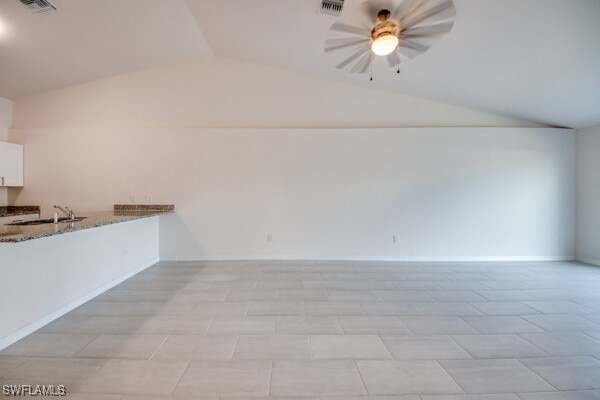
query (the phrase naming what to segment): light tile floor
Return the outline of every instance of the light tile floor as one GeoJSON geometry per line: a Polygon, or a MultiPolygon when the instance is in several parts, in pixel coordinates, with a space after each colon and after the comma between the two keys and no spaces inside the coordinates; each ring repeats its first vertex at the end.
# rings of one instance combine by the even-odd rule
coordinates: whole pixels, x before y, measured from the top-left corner
{"type": "Polygon", "coordinates": [[[107,400],[164,399],[228,399],[415,400],[600,400],[600,268],[572,262],[439,263],[361,262],[252,262],[161,262],[139,274],[0,352],[0,384],[66,384],[71,399],[107,400]]]}

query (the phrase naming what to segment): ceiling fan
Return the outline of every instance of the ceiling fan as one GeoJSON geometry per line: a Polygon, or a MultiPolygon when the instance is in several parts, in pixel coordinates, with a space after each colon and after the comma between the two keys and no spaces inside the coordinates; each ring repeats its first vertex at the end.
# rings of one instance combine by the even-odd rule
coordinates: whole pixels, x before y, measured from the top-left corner
{"type": "Polygon", "coordinates": [[[332,25],[327,39],[325,43],[325,52],[337,53],[344,57],[335,67],[339,69],[348,69],[353,73],[365,73],[372,63],[374,57],[385,57],[388,63],[392,68],[398,66],[402,60],[412,59],[428,50],[440,37],[452,30],[456,13],[453,0],[368,0],[359,4],[356,10],[348,12],[344,22],[337,22],[332,25]]]}

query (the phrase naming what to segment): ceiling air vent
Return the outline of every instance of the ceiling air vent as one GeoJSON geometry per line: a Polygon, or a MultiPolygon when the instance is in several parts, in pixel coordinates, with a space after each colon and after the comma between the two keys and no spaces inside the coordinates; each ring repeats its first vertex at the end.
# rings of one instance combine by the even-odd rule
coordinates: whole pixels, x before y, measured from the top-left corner
{"type": "Polygon", "coordinates": [[[321,4],[320,11],[323,14],[335,16],[339,17],[342,13],[343,8],[344,0],[321,0],[321,4]]]}
{"type": "Polygon", "coordinates": [[[55,11],[57,8],[48,0],[20,0],[20,2],[26,6],[30,11],[37,13],[45,13],[55,11]]]}

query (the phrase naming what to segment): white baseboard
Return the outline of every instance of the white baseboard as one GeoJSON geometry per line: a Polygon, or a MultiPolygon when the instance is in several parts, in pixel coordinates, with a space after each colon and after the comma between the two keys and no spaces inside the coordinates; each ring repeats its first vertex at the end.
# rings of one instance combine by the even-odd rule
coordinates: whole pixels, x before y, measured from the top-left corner
{"type": "Polygon", "coordinates": [[[69,312],[120,283],[160,261],[160,259],[156,258],[122,275],[108,283],[77,299],[65,305],[51,313],[0,339],[0,350],[5,348],[53,321],[69,312]]]}
{"type": "Polygon", "coordinates": [[[284,261],[310,261],[314,260],[321,261],[395,261],[426,262],[488,262],[513,261],[572,261],[576,259],[574,255],[562,256],[400,256],[396,257],[384,256],[336,256],[330,257],[318,256],[311,257],[303,256],[255,256],[160,256],[161,261],[262,261],[275,261],[279,260],[284,261]]]}
{"type": "Polygon", "coordinates": [[[596,259],[589,258],[583,257],[577,257],[576,260],[581,262],[597,266],[600,266],[600,260],[596,259]]]}

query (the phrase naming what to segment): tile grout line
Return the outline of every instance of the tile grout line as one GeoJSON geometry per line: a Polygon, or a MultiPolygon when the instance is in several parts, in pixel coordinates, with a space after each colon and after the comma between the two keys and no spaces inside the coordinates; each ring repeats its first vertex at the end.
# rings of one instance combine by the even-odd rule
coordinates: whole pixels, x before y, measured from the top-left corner
{"type": "Polygon", "coordinates": [[[268,396],[271,397],[272,395],[272,391],[273,373],[275,361],[271,359],[270,363],[271,367],[270,370],[269,387],[268,396]]]}
{"type": "MultiPolygon", "coordinates": [[[[73,358],[77,358],[77,354],[78,354],[87,347],[93,342],[101,336],[103,336],[100,334],[91,334],[94,335],[94,338],[90,340],[90,341],[80,348],[74,353],[71,355],[67,357],[71,359],[73,358]]],[[[75,334],[78,335],[87,335],[85,334],[75,334]]],[[[62,357],[57,357],[60,358],[62,357]]]]}
{"type": "MultiPolygon", "coordinates": [[[[595,337],[590,335],[589,331],[582,331],[578,333],[581,333],[587,336],[592,339],[592,340],[597,341],[600,343],[600,340],[595,337]]],[[[594,354],[593,357],[596,357],[594,354]]]]}
{"type": "MultiPolygon", "coordinates": [[[[529,340],[525,337],[522,336],[526,334],[516,334],[520,339],[524,340],[535,348],[539,350],[543,353],[548,357],[555,357],[547,351],[546,351],[539,346],[529,340]]],[[[555,334],[557,333],[552,333],[545,332],[541,333],[531,333],[533,334],[537,334],[548,335],[555,334]]]]}
{"type": "Polygon", "coordinates": [[[531,372],[536,376],[537,376],[552,387],[558,392],[561,392],[561,390],[554,385],[553,384],[530,368],[518,358],[515,359],[515,360],[525,367],[525,368],[531,372]]]}
{"type": "MultiPolygon", "coordinates": [[[[87,359],[90,360],[98,360],[102,361],[101,365],[88,377],[81,382],[82,387],[89,381],[99,373],[101,369],[102,369],[113,359],[87,359]]],[[[80,359],[85,361],[85,358],[80,359]]]]}
{"type": "Polygon", "coordinates": [[[380,334],[376,336],[378,337],[380,341],[386,349],[390,356],[391,356],[391,360],[397,360],[394,355],[390,348],[385,342],[381,336],[381,334],[380,334]]]}
{"type": "MultiPolygon", "coordinates": [[[[12,368],[9,369],[5,374],[1,375],[0,374],[0,378],[3,378],[9,374],[14,370],[24,364],[28,361],[32,359],[34,357],[25,356],[27,357],[21,357],[24,359],[12,368]]],[[[13,356],[2,356],[5,357],[13,357],[13,356]]],[[[14,356],[16,358],[20,357],[18,356],[14,356]]]]}
{"type": "Polygon", "coordinates": [[[354,359],[356,360],[353,360],[356,369],[360,378],[366,393],[367,393],[367,396],[371,396],[370,395],[368,388],[366,384],[363,376],[358,365],[358,360],[354,359]]]}
{"type": "Polygon", "coordinates": [[[171,391],[170,395],[173,396],[183,377],[188,370],[191,364],[191,359],[189,362],[188,360],[186,366],[183,370],[181,375],[175,384],[172,391],[171,391]]]}
{"type": "Polygon", "coordinates": [[[149,360],[153,360],[153,358],[158,352],[169,338],[172,335],[166,335],[162,342],[160,344],[150,356],[148,359],[149,360]]]}
{"type": "Polygon", "coordinates": [[[210,329],[211,329],[216,319],[215,317],[211,317],[213,318],[209,318],[209,322],[205,332],[204,331],[203,336],[209,336],[210,329]]]}
{"type": "Polygon", "coordinates": [[[431,360],[433,361],[441,368],[452,381],[456,384],[459,389],[463,391],[463,393],[467,395],[469,394],[458,382],[451,374],[443,365],[444,364],[440,363],[440,360],[431,360]]]}

